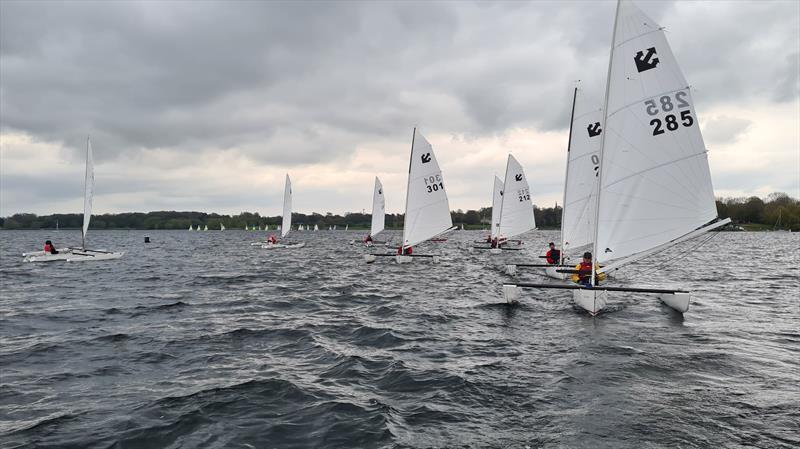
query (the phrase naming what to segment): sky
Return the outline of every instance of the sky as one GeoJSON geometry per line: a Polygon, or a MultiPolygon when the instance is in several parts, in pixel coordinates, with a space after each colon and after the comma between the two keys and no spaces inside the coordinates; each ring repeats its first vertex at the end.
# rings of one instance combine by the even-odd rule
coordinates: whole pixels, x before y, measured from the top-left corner
{"type": "MultiPolygon", "coordinates": [[[[615,2],[609,1],[420,2],[312,1],[296,2],[0,1],[0,217],[24,211],[39,214],[81,212],[86,136],[91,135],[95,161],[95,213],[164,210],[280,214],[285,173],[292,176],[295,212],[369,212],[375,175],[383,181],[388,212],[402,212],[412,131],[416,125],[433,146],[446,182],[451,209],[472,209],[490,205],[493,175],[503,173],[509,151],[524,165],[535,205],[550,206],[561,201],[572,90],[576,83],[601,106],[604,93],[615,2]]],[[[638,6],[665,29],[672,48],[691,87],[718,197],[764,195],[778,190],[800,198],[800,1],[639,1],[638,6]]]]}

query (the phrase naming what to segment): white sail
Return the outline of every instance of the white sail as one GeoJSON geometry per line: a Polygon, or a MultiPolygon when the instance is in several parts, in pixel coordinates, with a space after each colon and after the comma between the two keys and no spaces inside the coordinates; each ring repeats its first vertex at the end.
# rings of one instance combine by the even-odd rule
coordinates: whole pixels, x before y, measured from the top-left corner
{"type": "Polygon", "coordinates": [[[412,147],[410,161],[403,235],[403,247],[407,248],[421,243],[446,231],[452,227],[452,222],[443,177],[431,145],[415,128],[412,140],[412,147]]]}
{"type": "Polygon", "coordinates": [[[207,224],[205,224],[203,229],[204,231],[208,231],[208,227],[207,224]]]}
{"type": "Polygon", "coordinates": [[[717,214],[706,150],[700,130],[689,86],[676,62],[662,29],[629,0],[618,3],[615,31],[609,69],[600,174],[597,217],[596,260],[602,262],[629,256],[669,242],[698,228],[716,218],[717,214]]]}
{"type": "Polygon", "coordinates": [[[495,176],[494,179],[493,194],[491,220],[491,238],[493,239],[497,237],[500,220],[501,207],[503,195],[503,182],[499,177],[495,176]]]}
{"type": "Polygon", "coordinates": [[[348,231],[349,229],[349,224],[346,224],[345,231],[348,231]]]}
{"type": "Polygon", "coordinates": [[[85,170],[84,208],[83,224],[82,229],[82,247],[86,249],[86,236],[88,231],[91,218],[94,187],[94,174],[93,153],[90,138],[87,137],[86,163],[85,170]]]}
{"type": "Polygon", "coordinates": [[[602,141],[601,135],[603,131],[603,109],[589,101],[580,89],[576,88],[567,163],[562,219],[562,251],[567,255],[572,255],[573,251],[593,243],[594,233],[593,221],[595,217],[596,193],[600,161],[599,155],[602,141]]]}
{"type": "Polygon", "coordinates": [[[384,230],[385,224],[385,199],[383,191],[383,187],[378,177],[376,177],[375,180],[373,198],[370,235],[374,237],[379,233],[384,230]]]}
{"type": "Polygon", "coordinates": [[[281,237],[284,237],[290,233],[291,227],[292,201],[292,197],[291,182],[288,174],[286,175],[285,184],[284,199],[281,232],[281,237]]]}
{"type": "Polygon", "coordinates": [[[317,224],[315,224],[314,227],[314,231],[318,231],[319,229],[317,224]]]}
{"type": "Polygon", "coordinates": [[[188,229],[189,231],[193,231],[194,230],[192,225],[190,224],[189,228],[188,229]]]}
{"type": "Polygon", "coordinates": [[[510,153],[508,158],[501,205],[500,221],[497,232],[499,238],[508,239],[534,229],[535,225],[532,202],[531,201],[529,185],[521,165],[510,153]]]}
{"type": "Polygon", "coordinates": [[[225,224],[220,223],[220,230],[223,231],[226,229],[224,225],[225,224]]]}

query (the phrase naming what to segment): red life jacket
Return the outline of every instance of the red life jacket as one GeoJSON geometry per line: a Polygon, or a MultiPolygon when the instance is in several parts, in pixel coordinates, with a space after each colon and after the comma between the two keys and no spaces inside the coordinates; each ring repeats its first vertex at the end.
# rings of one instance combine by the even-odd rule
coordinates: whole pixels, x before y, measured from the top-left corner
{"type": "Polygon", "coordinates": [[[550,264],[555,264],[559,263],[560,255],[560,251],[556,249],[553,249],[548,251],[546,255],[547,261],[550,264]]]}
{"type": "Polygon", "coordinates": [[[45,244],[44,248],[44,252],[47,253],[52,253],[53,249],[54,249],[52,245],[48,244],[45,244]]]}
{"type": "Polygon", "coordinates": [[[578,275],[581,282],[591,282],[591,279],[593,266],[592,262],[586,262],[582,261],[579,266],[579,271],[578,275]]]}

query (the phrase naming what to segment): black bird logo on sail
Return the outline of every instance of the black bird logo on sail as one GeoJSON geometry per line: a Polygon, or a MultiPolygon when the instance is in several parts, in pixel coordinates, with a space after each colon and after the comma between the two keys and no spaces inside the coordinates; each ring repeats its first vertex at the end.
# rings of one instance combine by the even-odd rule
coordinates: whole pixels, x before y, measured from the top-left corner
{"type": "Polygon", "coordinates": [[[587,127],[588,134],[590,138],[595,137],[601,134],[602,133],[602,129],[600,127],[600,122],[596,122],[593,124],[589,124],[587,127]]]}
{"type": "Polygon", "coordinates": [[[651,47],[646,50],[647,52],[645,55],[644,51],[638,51],[634,57],[635,62],[637,70],[640,73],[652,69],[656,67],[660,61],[658,57],[653,57],[657,55],[655,47],[651,47]]]}
{"type": "Polygon", "coordinates": [[[379,195],[382,195],[382,189],[379,189],[378,191],[379,195]]]}
{"type": "Polygon", "coordinates": [[[515,180],[519,182],[520,181],[522,181],[522,174],[516,174],[515,176],[515,180]]]}
{"type": "Polygon", "coordinates": [[[421,155],[421,161],[423,164],[428,163],[431,161],[431,155],[430,153],[426,153],[421,155]]]}

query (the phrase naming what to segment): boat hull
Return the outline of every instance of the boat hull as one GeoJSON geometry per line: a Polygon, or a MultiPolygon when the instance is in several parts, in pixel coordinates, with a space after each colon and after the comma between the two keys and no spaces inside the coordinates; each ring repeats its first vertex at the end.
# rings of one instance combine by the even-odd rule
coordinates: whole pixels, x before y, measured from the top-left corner
{"type": "Polygon", "coordinates": [[[50,254],[42,252],[32,253],[27,253],[23,260],[25,262],[43,262],[64,261],[68,259],[71,254],[71,250],[61,250],[56,254],[50,254]]]}
{"type": "Polygon", "coordinates": [[[412,256],[402,255],[396,255],[395,258],[396,263],[401,264],[411,263],[413,261],[413,257],[412,256]]]}
{"type": "Polygon", "coordinates": [[[608,292],[600,290],[584,289],[573,290],[573,300],[575,304],[587,311],[593,316],[596,315],[605,308],[607,302],[608,292]]]}
{"type": "Polygon", "coordinates": [[[121,258],[124,254],[124,252],[104,252],[88,251],[84,252],[80,251],[75,251],[65,260],[68,262],[98,261],[109,260],[113,260],[121,258]]]}
{"type": "Polygon", "coordinates": [[[663,303],[675,310],[681,313],[685,313],[689,308],[691,297],[690,293],[677,292],[675,293],[659,294],[658,297],[663,303]]]}
{"type": "Polygon", "coordinates": [[[375,262],[377,258],[375,255],[370,254],[366,254],[363,256],[366,263],[373,263],[375,262]]]}
{"type": "Polygon", "coordinates": [[[561,273],[557,271],[560,267],[546,267],[545,270],[545,275],[548,277],[555,279],[564,280],[568,279],[569,274],[565,273],[561,273]]]}
{"type": "Polygon", "coordinates": [[[493,255],[501,254],[502,253],[502,249],[498,248],[491,248],[490,250],[489,248],[489,253],[493,255]]]}

